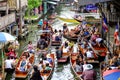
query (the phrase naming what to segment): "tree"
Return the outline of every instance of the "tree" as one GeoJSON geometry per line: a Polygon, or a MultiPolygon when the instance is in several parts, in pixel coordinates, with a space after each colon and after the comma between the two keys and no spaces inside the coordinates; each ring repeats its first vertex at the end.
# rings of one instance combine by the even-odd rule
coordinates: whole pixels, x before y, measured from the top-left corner
{"type": "Polygon", "coordinates": [[[27,13],[26,15],[29,15],[31,10],[34,8],[41,6],[39,5],[42,4],[42,0],[28,0],[28,4],[27,13]]]}

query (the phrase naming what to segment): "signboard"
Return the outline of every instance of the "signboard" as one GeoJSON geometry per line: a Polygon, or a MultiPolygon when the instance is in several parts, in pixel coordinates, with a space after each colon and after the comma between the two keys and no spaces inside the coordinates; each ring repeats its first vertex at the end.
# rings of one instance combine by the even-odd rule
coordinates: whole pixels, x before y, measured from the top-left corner
{"type": "Polygon", "coordinates": [[[9,9],[16,9],[17,4],[16,6],[16,0],[8,0],[8,3],[9,9]]]}
{"type": "Polygon", "coordinates": [[[92,4],[103,2],[111,1],[113,0],[79,0],[79,5],[83,5],[92,4]]]}
{"type": "Polygon", "coordinates": [[[11,13],[13,14],[10,14],[0,18],[0,30],[5,28],[6,26],[14,22],[15,22],[15,13],[11,13]]]}

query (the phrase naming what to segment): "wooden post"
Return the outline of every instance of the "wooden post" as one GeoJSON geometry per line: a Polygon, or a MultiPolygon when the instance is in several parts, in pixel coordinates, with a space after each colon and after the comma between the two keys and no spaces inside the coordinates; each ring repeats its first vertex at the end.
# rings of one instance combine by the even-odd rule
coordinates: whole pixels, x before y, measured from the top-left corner
{"type": "Polygon", "coordinates": [[[2,80],[5,80],[5,71],[4,58],[4,48],[5,44],[4,43],[2,50],[2,80]]]}

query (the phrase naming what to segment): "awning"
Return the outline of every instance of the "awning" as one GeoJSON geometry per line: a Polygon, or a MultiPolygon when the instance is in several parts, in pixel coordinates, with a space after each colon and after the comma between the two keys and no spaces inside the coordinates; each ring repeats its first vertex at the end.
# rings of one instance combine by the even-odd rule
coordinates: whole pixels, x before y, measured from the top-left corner
{"type": "Polygon", "coordinates": [[[57,3],[52,1],[48,1],[46,2],[54,5],[57,5],[57,3]]]}
{"type": "Polygon", "coordinates": [[[111,0],[80,0],[79,3],[79,5],[82,5],[80,6],[90,4],[94,4],[102,2],[113,1],[111,0]]]}

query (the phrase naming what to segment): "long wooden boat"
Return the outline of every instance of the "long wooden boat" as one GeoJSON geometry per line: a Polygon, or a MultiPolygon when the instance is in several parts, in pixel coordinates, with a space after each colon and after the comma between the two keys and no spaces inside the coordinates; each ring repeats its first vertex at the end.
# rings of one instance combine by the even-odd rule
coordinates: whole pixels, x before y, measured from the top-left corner
{"type": "Polygon", "coordinates": [[[54,70],[55,64],[55,55],[51,53],[50,56],[52,59],[51,67],[52,69],[46,73],[41,73],[40,72],[41,76],[43,76],[44,80],[50,80],[50,79],[52,76],[54,70]]]}
{"type": "Polygon", "coordinates": [[[74,66],[75,66],[78,53],[71,53],[70,60],[71,67],[73,72],[77,78],[77,80],[82,80],[80,77],[82,73],[83,72],[76,72],[74,68],[74,66]]]}
{"type": "Polygon", "coordinates": [[[27,66],[27,70],[24,72],[22,72],[19,70],[18,69],[20,65],[21,59],[22,61],[22,57],[24,54],[24,52],[23,52],[19,59],[19,60],[16,66],[15,71],[14,77],[17,78],[21,78],[25,79],[28,75],[31,69],[32,69],[32,64],[33,66],[35,58],[34,54],[31,54],[29,58],[28,59],[28,60],[31,65],[28,64],[27,66]]]}
{"type": "MultiPolygon", "coordinates": [[[[48,41],[48,44],[47,47],[44,48],[43,50],[46,50],[49,49],[49,47],[51,46],[51,42],[53,41],[51,40],[51,31],[50,30],[39,30],[36,35],[37,37],[36,37],[41,39],[41,36],[42,34],[46,34],[50,38],[49,40],[47,40],[48,41]]],[[[42,50],[42,49],[41,50],[42,50]]]]}
{"type": "Polygon", "coordinates": [[[75,23],[79,24],[79,22],[73,19],[64,18],[60,17],[58,17],[59,19],[66,22],[75,23]]]}
{"type": "Polygon", "coordinates": [[[63,34],[63,37],[69,40],[73,41],[77,41],[77,38],[79,37],[72,37],[69,35],[63,34]]]}

